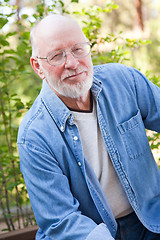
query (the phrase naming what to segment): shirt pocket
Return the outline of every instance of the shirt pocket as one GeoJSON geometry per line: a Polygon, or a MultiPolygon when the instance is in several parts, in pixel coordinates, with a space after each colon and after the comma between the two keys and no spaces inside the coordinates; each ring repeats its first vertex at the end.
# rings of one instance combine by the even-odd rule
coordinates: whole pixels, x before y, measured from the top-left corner
{"type": "Polygon", "coordinates": [[[144,125],[140,112],[139,110],[138,113],[134,116],[132,117],[128,120],[122,123],[117,126],[120,133],[122,137],[122,139],[126,148],[126,150],[131,160],[133,160],[145,154],[146,150],[149,148],[149,144],[144,125]]]}

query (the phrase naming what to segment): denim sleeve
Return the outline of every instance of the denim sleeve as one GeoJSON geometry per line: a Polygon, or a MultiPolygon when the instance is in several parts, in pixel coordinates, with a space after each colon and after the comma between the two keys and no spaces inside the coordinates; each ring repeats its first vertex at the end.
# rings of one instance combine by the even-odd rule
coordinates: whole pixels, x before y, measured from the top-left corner
{"type": "MultiPolygon", "coordinates": [[[[79,210],[79,203],[76,198],[72,195],[68,179],[63,173],[58,163],[54,158],[52,154],[47,153],[37,146],[33,145],[33,143],[25,143],[21,144],[18,144],[19,153],[20,157],[20,165],[25,181],[28,193],[38,226],[43,230],[40,232],[49,238],[46,239],[54,239],[59,240],[63,239],[70,240],[80,240],[85,239],[90,240],[95,239],[94,235],[99,239],[107,240],[106,236],[110,235],[107,229],[104,225],[97,228],[97,224],[93,220],[86,216],[82,214],[79,210]],[[94,234],[88,235],[94,230],[94,234]]],[[[38,232],[39,236],[37,239],[41,239],[38,232]]]]}
{"type": "Polygon", "coordinates": [[[142,73],[135,69],[130,69],[135,83],[136,90],[136,94],[138,106],[140,110],[143,120],[144,124],[147,129],[155,131],[160,132],[160,88],[145,77],[142,73]]]}
{"type": "MultiPolygon", "coordinates": [[[[114,239],[111,235],[105,224],[102,223],[102,224],[97,225],[93,231],[87,236],[86,240],[114,240],[114,239]]],[[[49,240],[54,239],[46,236],[45,235],[41,229],[40,228],[37,232],[36,236],[36,240],[49,240]]]]}

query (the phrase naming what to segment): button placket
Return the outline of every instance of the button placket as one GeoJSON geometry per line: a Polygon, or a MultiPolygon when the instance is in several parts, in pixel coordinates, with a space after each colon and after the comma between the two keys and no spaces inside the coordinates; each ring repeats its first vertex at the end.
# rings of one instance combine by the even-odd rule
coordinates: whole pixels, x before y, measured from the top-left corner
{"type": "Polygon", "coordinates": [[[70,129],[71,130],[71,134],[73,142],[74,152],[75,158],[77,162],[77,164],[79,167],[80,168],[84,169],[83,168],[83,156],[84,158],[83,154],[82,145],[80,138],[79,131],[76,125],[77,124],[73,124],[70,129]]]}
{"type": "MultiPolygon", "coordinates": [[[[79,139],[77,138],[79,137],[75,136],[72,138],[76,141],[79,139]]],[[[78,164],[80,168],[82,165],[80,161],[78,161],[78,164]]]]}

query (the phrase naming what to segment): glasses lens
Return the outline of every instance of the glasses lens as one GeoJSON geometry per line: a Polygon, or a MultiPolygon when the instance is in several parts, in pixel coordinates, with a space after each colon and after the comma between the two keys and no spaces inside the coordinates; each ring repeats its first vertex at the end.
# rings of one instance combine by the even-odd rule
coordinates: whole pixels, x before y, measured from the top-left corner
{"type": "MultiPolygon", "coordinates": [[[[90,48],[90,43],[86,42],[88,43],[74,44],[76,45],[72,46],[71,51],[72,55],[76,58],[82,58],[86,56],[90,53],[91,47],[90,48]]],[[[66,54],[65,50],[56,50],[58,51],[54,51],[50,53],[47,57],[48,63],[51,65],[59,65],[63,63],[64,63],[66,55],[66,54]]]]}
{"type": "Polygon", "coordinates": [[[57,65],[61,64],[64,60],[65,56],[64,58],[64,54],[62,50],[58,50],[60,51],[55,51],[50,53],[47,58],[49,63],[49,64],[53,65],[57,65]]]}
{"type": "Polygon", "coordinates": [[[86,56],[90,53],[91,47],[90,49],[90,44],[88,43],[84,43],[80,44],[77,44],[72,47],[72,54],[77,58],[82,58],[86,56]]]}

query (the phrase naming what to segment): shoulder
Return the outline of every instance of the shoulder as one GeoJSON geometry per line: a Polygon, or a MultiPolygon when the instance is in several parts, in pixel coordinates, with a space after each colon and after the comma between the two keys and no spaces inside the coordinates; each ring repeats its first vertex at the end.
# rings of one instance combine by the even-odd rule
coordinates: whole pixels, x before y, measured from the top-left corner
{"type": "Polygon", "coordinates": [[[135,69],[126,65],[117,63],[106,63],[108,64],[96,65],[94,67],[94,75],[101,73],[114,74],[114,75],[120,73],[120,72],[123,73],[121,72],[128,74],[133,71],[134,73],[135,69]]]}
{"type": "Polygon", "coordinates": [[[94,79],[97,79],[103,82],[103,83],[107,82],[106,83],[110,82],[115,83],[121,84],[119,83],[125,84],[123,83],[130,84],[134,84],[135,72],[136,70],[133,68],[126,65],[121,64],[117,63],[106,63],[108,64],[98,65],[94,66],[94,79]]]}

